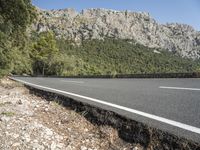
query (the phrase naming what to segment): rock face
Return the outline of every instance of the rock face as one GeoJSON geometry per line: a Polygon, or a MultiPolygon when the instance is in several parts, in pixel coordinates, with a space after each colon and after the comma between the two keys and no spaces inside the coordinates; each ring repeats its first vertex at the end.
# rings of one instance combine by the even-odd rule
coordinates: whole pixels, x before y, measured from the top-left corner
{"type": "Polygon", "coordinates": [[[183,24],[177,24],[177,23],[162,25],[157,23],[149,14],[144,12],[140,13],[125,11],[118,11],[103,9],[90,9],[84,10],[80,13],[79,13],[72,9],[64,9],[62,10],[56,10],[46,11],[38,10],[39,15],[37,23],[34,26],[34,30],[40,32],[49,30],[53,30],[57,37],[62,37],[80,42],[81,40],[90,39],[103,39],[107,37],[123,39],[128,39],[133,40],[139,43],[149,47],[162,48],[179,54],[184,57],[195,59],[200,58],[200,32],[194,30],[191,26],[183,24]]]}

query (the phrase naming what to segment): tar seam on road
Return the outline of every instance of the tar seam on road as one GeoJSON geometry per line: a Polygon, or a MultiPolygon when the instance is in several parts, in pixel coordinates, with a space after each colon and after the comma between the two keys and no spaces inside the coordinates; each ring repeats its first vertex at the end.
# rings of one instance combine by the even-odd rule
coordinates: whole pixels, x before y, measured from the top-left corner
{"type": "Polygon", "coordinates": [[[185,90],[196,91],[200,91],[200,89],[198,88],[191,88],[177,87],[171,87],[163,86],[158,87],[161,89],[166,89],[179,90],[185,90]]]}
{"type": "Polygon", "coordinates": [[[65,80],[61,80],[62,82],[75,83],[82,84],[86,82],[83,81],[71,81],[65,80]]]}
{"type": "Polygon", "coordinates": [[[148,118],[161,122],[177,127],[183,129],[199,134],[200,134],[200,128],[199,128],[182,123],[176,121],[161,117],[155,115],[149,114],[148,113],[136,110],[126,107],[115,104],[114,104],[97,99],[88,97],[73,93],[60,90],[43,86],[42,86],[35,84],[24,81],[17,79],[10,78],[16,81],[20,82],[26,85],[32,86],[36,88],[41,88],[45,90],[48,90],[57,92],[71,96],[77,97],[80,98],[94,102],[108,106],[112,107],[129,112],[142,116],[148,118]]]}

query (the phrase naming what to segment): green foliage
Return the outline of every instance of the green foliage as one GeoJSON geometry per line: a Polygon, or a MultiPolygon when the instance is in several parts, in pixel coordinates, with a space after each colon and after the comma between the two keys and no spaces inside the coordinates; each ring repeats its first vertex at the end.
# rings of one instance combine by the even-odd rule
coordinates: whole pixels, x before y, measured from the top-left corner
{"type": "Polygon", "coordinates": [[[0,12],[2,21],[0,28],[1,26],[1,30],[6,31],[11,31],[11,33],[16,31],[18,32],[22,32],[20,31],[25,30],[28,24],[32,23],[32,22],[35,17],[34,7],[31,5],[31,1],[29,0],[0,0],[0,12]],[[7,28],[8,30],[5,29],[7,28]],[[9,28],[11,29],[8,29],[9,28]]]}
{"type": "Polygon", "coordinates": [[[59,51],[57,47],[56,46],[56,41],[53,33],[51,32],[42,32],[44,33],[40,33],[39,37],[36,43],[34,43],[31,55],[32,59],[33,57],[34,65],[34,72],[36,72],[40,74],[45,75],[45,72],[52,72],[48,70],[50,69],[56,59],[55,59],[59,53],[58,53],[59,51]]]}
{"type": "Polygon", "coordinates": [[[26,74],[32,74],[32,61],[30,57],[29,58],[29,53],[28,49],[26,52],[24,49],[20,49],[22,50],[16,48],[16,50],[13,50],[12,54],[14,57],[14,59],[12,59],[12,73],[15,74],[19,75],[26,74]]]}
{"type": "Polygon", "coordinates": [[[13,112],[1,112],[1,116],[2,115],[9,117],[12,117],[16,114],[13,112]]]}
{"type": "Polygon", "coordinates": [[[36,16],[35,10],[31,4],[31,0],[0,0],[0,76],[3,76],[11,72],[14,73],[20,73],[30,72],[30,68],[27,64],[29,55],[26,49],[27,45],[26,29],[28,25],[30,25],[36,16]]]}
{"type": "Polygon", "coordinates": [[[5,75],[9,73],[10,72],[11,64],[11,49],[10,51],[11,46],[11,42],[8,40],[6,39],[10,38],[4,34],[4,33],[0,31],[0,77],[5,75]]]}
{"type": "Polygon", "coordinates": [[[87,65],[81,66],[80,70],[82,70],[82,74],[90,74],[88,75],[97,74],[107,74],[115,76],[117,74],[124,74],[147,73],[166,73],[189,72],[194,72],[199,65],[199,62],[188,59],[182,58],[164,50],[156,49],[160,54],[154,52],[154,49],[148,48],[144,46],[137,44],[131,44],[130,41],[124,40],[108,39],[105,40],[91,40],[83,41],[82,45],[78,46],[74,46],[67,41],[63,40],[58,40],[58,44],[61,51],[67,55],[70,56],[76,57],[76,59],[81,59],[87,65]]]}

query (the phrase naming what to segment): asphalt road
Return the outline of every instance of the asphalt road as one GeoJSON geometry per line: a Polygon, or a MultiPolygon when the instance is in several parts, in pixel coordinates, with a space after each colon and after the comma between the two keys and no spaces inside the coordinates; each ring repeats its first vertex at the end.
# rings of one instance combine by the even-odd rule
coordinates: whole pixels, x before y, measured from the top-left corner
{"type": "Polygon", "coordinates": [[[200,79],[84,79],[78,78],[74,79],[70,78],[49,78],[15,77],[14,79],[34,87],[45,90],[65,95],[74,99],[100,107],[109,110],[113,111],[130,118],[171,133],[186,138],[199,142],[200,142],[200,79]]]}

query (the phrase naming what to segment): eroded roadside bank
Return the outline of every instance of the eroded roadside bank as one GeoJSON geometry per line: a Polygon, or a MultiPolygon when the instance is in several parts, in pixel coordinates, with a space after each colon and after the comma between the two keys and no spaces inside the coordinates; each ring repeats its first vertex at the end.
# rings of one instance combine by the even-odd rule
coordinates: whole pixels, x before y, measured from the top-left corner
{"type": "Polygon", "coordinates": [[[90,106],[62,96],[28,87],[25,87],[20,84],[8,79],[2,79],[0,85],[0,149],[65,149],[69,150],[73,149],[75,150],[79,149],[84,150],[119,150],[117,149],[127,150],[131,149],[138,150],[147,149],[151,150],[156,149],[160,150],[165,149],[175,149],[196,150],[200,150],[200,144],[177,137],[153,128],[151,128],[141,123],[125,118],[114,113],[90,106]]]}

